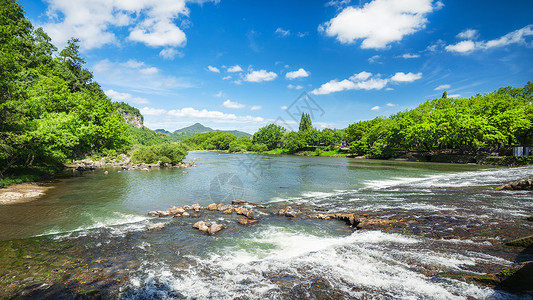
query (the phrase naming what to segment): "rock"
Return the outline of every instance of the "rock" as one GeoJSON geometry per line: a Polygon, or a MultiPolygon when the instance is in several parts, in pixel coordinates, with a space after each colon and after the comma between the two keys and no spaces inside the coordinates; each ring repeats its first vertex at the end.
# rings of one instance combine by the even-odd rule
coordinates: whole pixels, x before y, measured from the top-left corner
{"type": "Polygon", "coordinates": [[[525,179],[511,182],[507,184],[501,186],[495,189],[502,190],[533,190],[533,177],[525,179]]]}
{"type": "Polygon", "coordinates": [[[170,212],[168,211],[158,211],[159,218],[160,217],[165,217],[170,216],[170,212]]]}
{"type": "Polygon", "coordinates": [[[196,204],[191,205],[191,209],[197,212],[202,208],[198,203],[194,203],[196,204]]]}
{"type": "Polygon", "coordinates": [[[178,213],[174,215],[173,218],[177,218],[182,216],[182,214],[178,213]]]}
{"type": "Polygon", "coordinates": [[[217,206],[217,210],[220,211],[225,211],[231,209],[233,209],[233,206],[231,205],[226,205],[220,204],[217,206]]]}
{"type": "Polygon", "coordinates": [[[249,210],[246,214],[245,216],[250,219],[253,218],[254,214],[255,213],[251,210],[249,210]]]}
{"type": "Polygon", "coordinates": [[[159,216],[159,213],[155,211],[151,211],[147,213],[149,214],[147,215],[154,217],[159,216]]]}
{"type": "Polygon", "coordinates": [[[509,241],[505,243],[505,245],[518,247],[522,247],[527,248],[533,246],[533,235],[531,235],[525,237],[509,241]]]}
{"type": "Polygon", "coordinates": [[[284,215],[287,217],[293,218],[301,214],[301,212],[299,209],[298,211],[294,210],[291,206],[287,206],[285,209],[281,209],[278,213],[280,215],[284,215]]]}
{"type": "Polygon", "coordinates": [[[192,208],[188,205],[186,205],[182,207],[184,208],[182,209],[186,210],[190,210],[192,208]]]}
{"type": "Polygon", "coordinates": [[[247,215],[245,214],[249,211],[247,209],[241,206],[234,208],[235,213],[239,215],[247,215]]]}
{"type": "Polygon", "coordinates": [[[513,293],[521,293],[531,291],[533,284],[533,264],[532,260],[527,262],[523,262],[502,271],[498,273],[472,276],[464,276],[463,279],[481,282],[502,290],[513,293]]]}
{"type": "Polygon", "coordinates": [[[165,228],[165,225],[162,223],[157,223],[159,224],[154,224],[149,227],[148,230],[148,231],[152,231],[161,230],[165,228]]]}
{"type": "Polygon", "coordinates": [[[192,225],[194,226],[191,227],[198,229],[201,229],[199,228],[204,226],[207,227],[211,226],[211,223],[203,221],[199,221],[192,225]]]}
{"type": "Polygon", "coordinates": [[[221,224],[213,223],[209,228],[208,234],[212,236],[214,235],[225,228],[225,225],[221,224]]]}
{"type": "Polygon", "coordinates": [[[217,204],[213,203],[211,204],[209,204],[206,208],[209,210],[217,210],[217,204]]]}
{"type": "Polygon", "coordinates": [[[229,209],[228,209],[224,211],[223,210],[223,214],[232,214],[234,210],[233,208],[229,209]]]}
{"type": "Polygon", "coordinates": [[[259,223],[259,220],[240,220],[238,223],[244,226],[249,226],[259,223]]]}
{"type": "Polygon", "coordinates": [[[211,226],[211,223],[206,222],[202,221],[199,221],[193,225],[193,227],[201,231],[205,232],[209,231],[209,227],[211,226]]]}
{"type": "Polygon", "coordinates": [[[233,200],[232,203],[234,205],[246,205],[246,204],[259,208],[265,208],[265,206],[248,201],[240,200],[233,200]]]}
{"type": "Polygon", "coordinates": [[[108,175],[109,172],[106,170],[105,172],[104,170],[104,175],[108,175]]]}
{"type": "Polygon", "coordinates": [[[188,217],[191,215],[187,212],[183,212],[182,215],[184,217],[188,217]]]}

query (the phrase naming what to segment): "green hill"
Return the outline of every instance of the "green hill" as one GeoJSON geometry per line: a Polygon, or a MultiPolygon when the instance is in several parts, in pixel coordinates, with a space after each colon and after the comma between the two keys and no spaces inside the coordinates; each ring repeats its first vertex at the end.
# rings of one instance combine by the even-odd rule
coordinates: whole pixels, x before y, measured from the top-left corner
{"type": "MultiPolygon", "coordinates": [[[[172,133],[167,134],[170,140],[175,141],[183,140],[194,135],[198,133],[203,133],[216,131],[227,132],[236,135],[237,138],[244,136],[252,136],[245,132],[240,131],[236,130],[230,131],[215,130],[209,127],[207,127],[199,123],[192,124],[193,125],[177,130],[172,133]]],[[[155,130],[161,132],[165,132],[162,130],[155,130]]]]}

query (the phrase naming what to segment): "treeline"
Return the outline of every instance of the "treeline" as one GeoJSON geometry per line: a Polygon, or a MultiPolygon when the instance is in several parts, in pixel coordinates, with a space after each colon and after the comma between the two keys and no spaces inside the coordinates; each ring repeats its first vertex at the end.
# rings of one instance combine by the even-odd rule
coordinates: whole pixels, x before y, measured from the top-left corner
{"type": "Polygon", "coordinates": [[[93,81],[93,74],[84,67],[85,62],[79,52],[79,40],[74,38],[68,41],[68,45],[60,51],[52,44],[49,36],[40,28],[34,29],[30,21],[25,18],[23,8],[14,0],[0,0],[0,181],[6,176],[16,176],[19,171],[33,169],[47,172],[59,169],[71,159],[94,153],[109,154],[123,153],[131,149],[133,142],[129,129],[116,108],[131,109],[120,104],[113,104],[104,93],[98,83],[93,81]]]}
{"type": "Polygon", "coordinates": [[[533,141],[533,83],[529,82],[523,88],[505,87],[492,93],[457,99],[447,98],[446,93],[439,99],[429,100],[421,104],[417,108],[400,112],[389,117],[378,117],[372,120],[357,122],[348,126],[345,130],[324,129],[320,130],[313,128],[310,116],[304,113],[301,117],[298,131],[287,131],[284,127],[274,124],[270,124],[259,129],[252,138],[242,137],[238,139],[232,134],[216,132],[197,134],[183,141],[193,149],[210,150],[224,150],[234,152],[304,153],[314,149],[316,154],[320,155],[329,150],[331,156],[337,154],[343,144],[349,145],[349,152],[374,158],[387,158],[396,157],[410,151],[437,151],[452,150],[461,153],[472,153],[481,149],[487,152],[496,152],[514,145],[531,145],[533,141]]]}
{"type": "Polygon", "coordinates": [[[431,151],[454,150],[464,153],[471,153],[481,149],[495,151],[514,145],[530,145],[533,141],[533,83],[529,82],[522,88],[504,87],[492,93],[475,95],[469,98],[453,99],[447,98],[445,93],[442,98],[427,101],[416,108],[395,114],[387,118],[377,118],[352,124],[346,129],[346,139],[350,144],[351,152],[376,158],[387,158],[399,155],[407,151],[431,151]]]}

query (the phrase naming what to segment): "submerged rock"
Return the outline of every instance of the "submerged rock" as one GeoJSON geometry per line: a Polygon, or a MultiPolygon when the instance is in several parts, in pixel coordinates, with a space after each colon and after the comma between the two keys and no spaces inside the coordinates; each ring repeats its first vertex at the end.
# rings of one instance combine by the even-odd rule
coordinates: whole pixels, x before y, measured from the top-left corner
{"type": "Polygon", "coordinates": [[[259,223],[259,220],[240,220],[238,223],[244,226],[251,226],[255,224],[259,223]]]}
{"type": "Polygon", "coordinates": [[[511,182],[507,184],[501,186],[496,189],[501,190],[533,190],[533,177],[525,179],[511,182]]]}
{"type": "Polygon", "coordinates": [[[246,205],[246,204],[259,208],[265,208],[265,206],[253,202],[242,200],[233,200],[232,203],[234,205],[246,205]]]}
{"type": "Polygon", "coordinates": [[[154,224],[149,227],[148,230],[148,231],[152,231],[161,230],[165,228],[165,224],[161,223],[157,223],[159,224],[154,224]]]}
{"type": "Polygon", "coordinates": [[[299,215],[303,213],[299,210],[294,210],[291,206],[287,206],[285,209],[281,209],[278,211],[278,215],[283,215],[287,217],[293,218],[298,216],[299,215]]]}
{"type": "Polygon", "coordinates": [[[498,273],[473,276],[464,276],[463,279],[472,280],[490,285],[498,289],[513,293],[521,293],[533,290],[533,261],[528,261],[516,265],[508,269],[506,269],[498,273]]]}

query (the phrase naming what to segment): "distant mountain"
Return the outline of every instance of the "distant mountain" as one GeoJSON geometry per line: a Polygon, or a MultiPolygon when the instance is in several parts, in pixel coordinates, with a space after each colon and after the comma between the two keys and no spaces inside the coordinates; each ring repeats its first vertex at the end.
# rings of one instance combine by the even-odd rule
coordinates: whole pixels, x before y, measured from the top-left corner
{"type": "MultiPolygon", "coordinates": [[[[196,123],[192,125],[175,131],[171,133],[166,132],[170,140],[177,141],[182,140],[192,136],[198,133],[203,133],[217,131],[227,132],[233,134],[237,136],[237,138],[244,136],[252,136],[245,132],[240,131],[236,130],[230,131],[215,130],[211,128],[205,126],[199,123],[196,123]]],[[[156,132],[165,132],[158,129],[156,132]]]]}
{"type": "Polygon", "coordinates": [[[164,129],[156,129],[155,132],[160,133],[169,134],[170,132],[164,129]]]}

